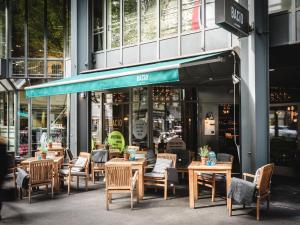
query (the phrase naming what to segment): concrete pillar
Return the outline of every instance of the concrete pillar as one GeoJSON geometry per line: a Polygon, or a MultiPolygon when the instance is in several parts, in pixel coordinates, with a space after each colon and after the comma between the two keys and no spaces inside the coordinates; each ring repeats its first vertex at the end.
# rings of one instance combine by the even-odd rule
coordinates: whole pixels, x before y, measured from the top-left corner
{"type": "Polygon", "coordinates": [[[249,19],[250,25],[254,25],[254,30],[250,33],[249,37],[241,38],[240,40],[241,52],[241,149],[242,153],[241,155],[242,171],[254,172],[258,167],[269,162],[269,129],[268,125],[269,111],[269,58],[268,9],[268,0],[244,0],[239,2],[249,9],[249,19]]]}

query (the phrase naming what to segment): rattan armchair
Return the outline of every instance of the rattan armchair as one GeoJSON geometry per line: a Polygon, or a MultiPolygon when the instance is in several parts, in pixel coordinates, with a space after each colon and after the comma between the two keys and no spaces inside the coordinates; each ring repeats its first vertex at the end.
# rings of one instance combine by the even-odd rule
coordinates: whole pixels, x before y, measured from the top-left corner
{"type": "Polygon", "coordinates": [[[35,187],[42,186],[46,186],[46,191],[48,195],[48,185],[51,185],[51,196],[53,199],[53,188],[54,184],[53,171],[53,167],[54,165],[53,160],[36,160],[29,163],[29,167],[28,172],[29,175],[28,192],[29,203],[31,203],[31,196],[32,188],[35,187]]]}
{"type": "Polygon", "coordinates": [[[115,193],[130,193],[131,195],[131,209],[133,209],[133,198],[134,190],[136,190],[137,202],[139,201],[138,196],[138,192],[136,182],[138,178],[138,171],[135,171],[134,175],[132,175],[132,168],[130,164],[111,164],[105,166],[105,177],[106,181],[105,196],[105,201],[106,209],[109,210],[109,205],[112,201],[112,194],[115,193]]]}
{"type": "Polygon", "coordinates": [[[79,187],[79,177],[83,177],[85,180],[85,186],[86,192],[88,189],[88,182],[90,178],[89,175],[89,168],[90,160],[91,156],[90,153],[84,152],[80,152],[80,154],[76,162],[74,164],[73,162],[74,160],[70,163],[67,165],[67,169],[61,169],[60,172],[60,177],[63,182],[66,178],[68,185],[68,194],[70,194],[70,191],[72,179],[73,177],[77,177],[77,190],[79,187]],[[87,160],[84,160],[82,165],[79,165],[77,164],[79,159],[83,159],[82,158],[87,160]]]}
{"type": "MultiPolygon", "coordinates": [[[[250,173],[243,173],[243,176],[244,180],[247,180],[247,176],[255,180],[253,181],[256,185],[256,196],[255,194],[256,202],[256,216],[257,220],[260,220],[260,206],[261,202],[266,200],[267,202],[267,208],[269,211],[270,199],[270,192],[271,180],[274,169],[274,164],[268,164],[266,165],[261,167],[257,170],[256,175],[248,174],[250,173]]],[[[232,199],[230,202],[229,210],[229,214],[231,217],[232,213],[232,199]]]]}
{"type": "MultiPolygon", "coordinates": [[[[146,186],[163,187],[164,189],[164,197],[165,201],[167,198],[168,186],[169,186],[168,179],[169,173],[168,169],[171,168],[172,168],[176,170],[176,162],[177,156],[176,154],[164,153],[161,153],[157,154],[157,159],[167,159],[172,161],[172,165],[168,168],[165,168],[164,172],[159,174],[155,172],[153,172],[155,168],[155,167],[151,173],[145,173],[144,176],[144,185],[146,186]]],[[[175,184],[173,184],[173,193],[175,196],[175,184]]],[[[158,164],[156,162],[156,164],[155,166],[158,164]]]]}

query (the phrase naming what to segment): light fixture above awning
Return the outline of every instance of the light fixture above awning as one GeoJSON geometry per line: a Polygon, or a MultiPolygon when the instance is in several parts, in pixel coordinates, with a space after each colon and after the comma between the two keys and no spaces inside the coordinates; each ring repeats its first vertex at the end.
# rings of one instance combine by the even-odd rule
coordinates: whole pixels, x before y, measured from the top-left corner
{"type": "Polygon", "coordinates": [[[97,91],[120,88],[132,87],[156,84],[177,82],[180,80],[179,75],[179,69],[192,62],[201,61],[219,56],[230,51],[217,52],[185,58],[171,60],[167,61],[129,67],[109,70],[101,71],[90,71],[90,72],[46,83],[25,88],[27,98],[65,94],[84,92],[89,91],[97,91]]]}

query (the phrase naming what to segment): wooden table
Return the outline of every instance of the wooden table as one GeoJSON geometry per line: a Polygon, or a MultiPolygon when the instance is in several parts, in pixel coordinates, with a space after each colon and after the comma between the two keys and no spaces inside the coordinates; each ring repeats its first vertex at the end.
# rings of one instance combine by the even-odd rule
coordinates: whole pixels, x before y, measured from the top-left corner
{"type": "MultiPolygon", "coordinates": [[[[47,148],[48,152],[53,152],[58,153],[55,155],[60,156],[64,156],[64,151],[66,150],[62,147],[58,147],[54,146],[51,148],[47,148]]],[[[40,151],[42,150],[38,148],[38,151],[40,151]]]]}
{"type": "MultiPolygon", "coordinates": [[[[226,174],[226,188],[228,192],[230,185],[231,181],[231,177],[232,163],[226,162],[217,162],[217,164],[213,166],[201,165],[201,161],[192,161],[188,168],[189,172],[189,200],[190,208],[195,208],[195,202],[198,198],[198,190],[197,177],[199,172],[204,173],[217,173],[226,174]]],[[[230,204],[230,199],[227,198],[227,208],[230,204]]]]}
{"type": "Polygon", "coordinates": [[[143,199],[144,195],[144,168],[146,164],[146,160],[141,158],[137,159],[133,161],[126,161],[122,158],[114,158],[105,163],[105,165],[112,164],[131,164],[133,170],[138,170],[138,191],[139,199],[143,199]]]}
{"type": "MultiPolygon", "coordinates": [[[[53,158],[54,164],[54,189],[55,191],[59,191],[59,169],[60,169],[63,162],[64,157],[62,156],[58,156],[53,158]]],[[[35,157],[31,157],[21,162],[21,166],[24,167],[28,167],[30,162],[37,160],[35,157]]]]}

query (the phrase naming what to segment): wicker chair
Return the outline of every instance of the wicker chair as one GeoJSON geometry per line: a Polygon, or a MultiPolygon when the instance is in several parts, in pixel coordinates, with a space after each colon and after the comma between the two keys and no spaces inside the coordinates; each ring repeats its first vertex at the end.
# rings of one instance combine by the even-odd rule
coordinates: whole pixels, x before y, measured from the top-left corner
{"type": "MultiPolygon", "coordinates": [[[[166,168],[162,174],[156,174],[156,173],[152,171],[152,173],[145,173],[144,178],[144,185],[146,186],[163,187],[164,189],[164,197],[165,201],[167,199],[168,185],[168,168],[166,168]]],[[[172,164],[170,168],[176,168],[176,162],[177,156],[176,154],[164,153],[161,153],[157,154],[157,159],[167,159],[172,160],[172,164]]],[[[175,196],[175,184],[173,184],[173,193],[175,196]]],[[[154,168],[153,171],[155,168],[154,166],[154,168]]]]}
{"type": "Polygon", "coordinates": [[[29,163],[29,171],[28,169],[29,176],[28,191],[29,203],[31,203],[31,195],[32,189],[33,187],[42,186],[46,186],[46,191],[48,195],[48,185],[51,185],[51,196],[53,199],[53,190],[54,182],[53,173],[53,169],[54,165],[53,160],[37,160],[29,163]]]}
{"type": "Polygon", "coordinates": [[[93,158],[93,156],[91,162],[91,166],[92,180],[94,184],[95,182],[95,174],[98,173],[99,175],[100,171],[103,175],[105,171],[105,162],[107,161],[108,157],[108,151],[106,150],[100,149],[98,150],[93,150],[92,152],[92,156],[95,154],[103,152],[105,152],[106,158],[101,158],[101,160],[99,161],[94,161],[93,158]]]}
{"type": "Polygon", "coordinates": [[[138,171],[135,171],[134,175],[132,175],[132,168],[130,164],[126,165],[127,164],[111,164],[105,166],[105,177],[106,181],[105,198],[106,209],[109,210],[109,205],[112,201],[112,194],[115,193],[130,193],[131,195],[131,209],[133,209],[133,194],[136,186],[136,190],[137,202],[139,201],[138,196],[138,192],[137,188],[136,183],[138,176],[138,171]]]}
{"type": "MultiPolygon", "coordinates": [[[[268,164],[266,165],[261,167],[257,170],[256,175],[251,174],[247,173],[243,173],[243,176],[244,180],[247,180],[247,177],[253,178],[255,183],[256,183],[256,216],[257,220],[260,220],[260,205],[262,201],[266,200],[267,202],[267,208],[269,211],[270,199],[270,191],[271,179],[274,169],[274,164],[268,164]]],[[[231,217],[232,213],[232,200],[229,202],[231,202],[229,208],[229,214],[231,217]]]]}
{"type": "MultiPolygon", "coordinates": [[[[211,173],[213,174],[206,173],[202,173],[198,175],[197,180],[198,185],[204,186],[212,189],[212,197],[211,201],[213,202],[215,201],[216,185],[216,180],[220,180],[224,179],[224,175],[223,174],[219,174],[211,173]]],[[[234,157],[232,155],[224,153],[218,153],[217,155],[217,159],[218,161],[229,162],[233,163],[233,159],[234,157]]]]}
{"type": "Polygon", "coordinates": [[[84,152],[80,152],[80,154],[76,162],[74,163],[72,162],[67,165],[68,168],[66,169],[61,169],[60,172],[60,177],[63,182],[66,178],[68,185],[68,194],[70,194],[70,190],[71,182],[73,177],[77,177],[77,190],[79,187],[79,177],[84,177],[85,179],[85,186],[86,192],[88,189],[89,171],[90,157],[91,159],[90,153],[84,152]],[[84,164],[80,165],[77,164],[79,158],[84,158],[84,164]]]}

